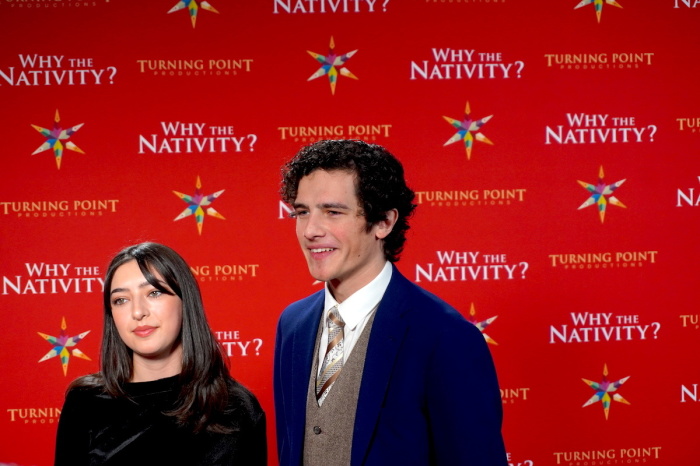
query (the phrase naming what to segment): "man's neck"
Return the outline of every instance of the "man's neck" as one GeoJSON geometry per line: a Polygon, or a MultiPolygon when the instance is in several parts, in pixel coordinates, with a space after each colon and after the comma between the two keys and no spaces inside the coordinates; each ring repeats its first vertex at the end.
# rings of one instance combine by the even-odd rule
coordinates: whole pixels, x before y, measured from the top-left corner
{"type": "Polygon", "coordinates": [[[383,270],[387,262],[386,260],[382,260],[382,261],[361,275],[345,281],[331,280],[328,284],[328,288],[333,297],[339,304],[346,300],[355,293],[373,281],[383,270]]]}

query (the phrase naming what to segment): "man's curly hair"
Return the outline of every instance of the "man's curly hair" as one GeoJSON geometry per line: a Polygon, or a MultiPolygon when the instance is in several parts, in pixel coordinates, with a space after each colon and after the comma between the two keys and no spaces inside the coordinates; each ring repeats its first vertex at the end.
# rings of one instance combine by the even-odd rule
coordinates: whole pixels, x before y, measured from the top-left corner
{"type": "Polygon", "coordinates": [[[356,177],[356,193],[361,211],[367,222],[367,232],[376,223],[386,218],[386,212],[392,209],[398,210],[398,219],[390,234],[384,240],[384,251],[386,259],[392,262],[398,261],[406,239],[405,234],[409,227],[408,220],[417,205],[413,203],[416,194],[405,184],[404,171],[398,159],[381,146],[355,140],[325,140],[314,143],[303,148],[282,168],[282,185],[280,192],[283,200],[290,205],[296,200],[299,180],[318,169],[328,171],[338,170],[352,172],[356,177]]]}

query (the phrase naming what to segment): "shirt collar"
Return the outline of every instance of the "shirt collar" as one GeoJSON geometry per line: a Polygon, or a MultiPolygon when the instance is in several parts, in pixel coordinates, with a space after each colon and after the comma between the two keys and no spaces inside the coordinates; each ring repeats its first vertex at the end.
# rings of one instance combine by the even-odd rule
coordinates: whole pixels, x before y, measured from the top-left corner
{"type": "Polygon", "coordinates": [[[354,293],[339,305],[330,292],[327,282],[325,288],[324,319],[327,319],[328,312],[333,306],[338,305],[338,310],[345,324],[345,328],[352,331],[375,307],[380,301],[391,279],[393,267],[388,260],[382,270],[372,281],[354,293]]]}

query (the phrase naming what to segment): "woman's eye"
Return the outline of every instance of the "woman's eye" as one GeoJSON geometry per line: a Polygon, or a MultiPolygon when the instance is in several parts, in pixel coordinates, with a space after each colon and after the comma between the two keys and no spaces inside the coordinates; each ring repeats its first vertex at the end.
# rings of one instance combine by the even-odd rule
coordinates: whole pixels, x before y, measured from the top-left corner
{"type": "Polygon", "coordinates": [[[114,306],[118,306],[123,304],[127,301],[126,300],[125,298],[117,298],[113,300],[112,303],[114,306]]]}
{"type": "Polygon", "coordinates": [[[154,290],[149,293],[149,296],[157,298],[163,294],[162,291],[158,290],[154,290]]]}

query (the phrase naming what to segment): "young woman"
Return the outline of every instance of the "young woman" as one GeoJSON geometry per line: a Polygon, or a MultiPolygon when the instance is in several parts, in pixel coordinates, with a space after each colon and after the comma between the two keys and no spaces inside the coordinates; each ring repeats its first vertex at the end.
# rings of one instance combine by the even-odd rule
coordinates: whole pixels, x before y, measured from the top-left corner
{"type": "Polygon", "coordinates": [[[111,262],[104,282],[104,322],[100,372],[76,379],[69,387],[58,427],[55,465],[267,465],[265,416],[255,396],[229,376],[225,357],[207,322],[198,285],[184,260],[172,249],[156,243],[144,243],[125,248],[111,262]]]}

